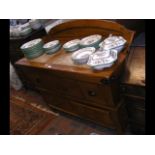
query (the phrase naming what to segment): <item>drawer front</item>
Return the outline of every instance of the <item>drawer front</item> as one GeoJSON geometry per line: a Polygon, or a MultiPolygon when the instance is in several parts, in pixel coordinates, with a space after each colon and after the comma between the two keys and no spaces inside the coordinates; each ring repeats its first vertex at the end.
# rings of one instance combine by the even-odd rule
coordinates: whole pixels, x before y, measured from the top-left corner
{"type": "Polygon", "coordinates": [[[51,96],[55,94],[48,93],[44,93],[44,98],[47,103],[51,106],[59,110],[61,110],[70,114],[84,118],[90,120],[99,124],[106,125],[104,126],[110,127],[114,127],[114,123],[111,117],[111,112],[106,110],[102,110],[95,108],[90,107],[82,104],[83,103],[79,103],[72,101],[65,99],[67,98],[55,97],[51,96]]]}
{"type": "Polygon", "coordinates": [[[57,103],[56,100],[56,96],[57,94],[53,92],[54,93],[50,93],[42,90],[39,90],[40,93],[47,104],[50,105],[57,103]]]}
{"type": "Polygon", "coordinates": [[[126,105],[130,108],[138,108],[145,109],[145,99],[143,98],[133,97],[129,96],[125,96],[125,101],[126,105]]]}
{"type": "Polygon", "coordinates": [[[59,78],[61,77],[52,74],[51,72],[43,70],[39,70],[31,68],[26,68],[25,70],[24,68],[25,75],[28,80],[32,82],[33,85],[34,83],[36,87],[50,91],[56,91],[65,96],[66,95],[68,95],[74,97],[78,97],[79,99],[83,99],[82,93],[81,92],[76,81],[71,79],[63,78],[59,78]]]}
{"type": "Polygon", "coordinates": [[[119,101],[119,93],[118,95],[119,90],[117,88],[116,92],[114,89],[113,91],[110,85],[91,84],[91,83],[84,82],[86,83],[82,82],[78,82],[78,83],[80,86],[82,92],[85,98],[85,100],[89,101],[89,103],[96,106],[103,107],[107,106],[110,107],[114,107],[119,101]]]}
{"type": "Polygon", "coordinates": [[[132,95],[138,96],[145,97],[145,87],[136,86],[132,85],[134,86],[128,85],[123,85],[122,88],[122,93],[132,95]]]}
{"type": "Polygon", "coordinates": [[[128,112],[129,119],[134,122],[136,122],[140,124],[145,124],[145,110],[144,109],[136,108],[127,108],[128,112]]]}

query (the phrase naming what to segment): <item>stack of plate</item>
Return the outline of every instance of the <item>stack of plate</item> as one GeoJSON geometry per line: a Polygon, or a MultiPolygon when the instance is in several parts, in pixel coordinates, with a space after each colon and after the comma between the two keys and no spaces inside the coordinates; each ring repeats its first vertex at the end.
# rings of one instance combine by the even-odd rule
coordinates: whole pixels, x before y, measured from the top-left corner
{"type": "Polygon", "coordinates": [[[36,58],[40,56],[44,53],[43,47],[43,43],[42,39],[38,38],[40,39],[35,39],[24,44],[20,47],[20,48],[24,54],[26,58],[31,59],[36,58]]]}
{"type": "Polygon", "coordinates": [[[29,35],[32,31],[32,28],[28,27],[30,28],[25,28],[21,30],[20,34],[21,36],[25,36],[29,35]]]}
{"type": "Polygon", "coordinates": [[[95,52],[95,48],[93,47],[85,47],[87,48],[83,48],[77,51],[72,54],[72,57],[71,57],[75,64],[86,64],[88,60],[90,55],[95,52]]]}
{"type": "Polygon", "coordinates": [[[103,70],[105,68],[111,67],[117,59],[117,50],[105,50],[103,51],[98,51],[90,56],[87,64],[88,65],[94,70],[103,70]]]}
{"type": "Polygon", "coordinates": [[[17,26],[12,26],[10,27],[11,31],[11,36],[14,37],[19,37],[20,35],[21,30],[21,26],[19,25],[15,25],[17,26]]]}
{"type": "Polygon", "coordinates": [[[24,29],[31,28],[30,24],[29,23],[29,22],[26,23],[21,25],[21,29],[23,30],[24,29]]]}
{"type": "Polygon", "coordinates": [[[110,35],[109,37],[104,40],[104,41],[99,44],[99,46],[105,50],[107,50],[114,49],[118,51],[118,53],[124,49],[122,48],[124,48],[127,41],[121,36],[114,36],[110,35]]]}
{"type": "Polygon", "coordinates": [[[63,47],[65,51],[72,52],[78,50],[80,47],[79,42],[80,44],[80,40],[79,39],[76,39],[72,40],[64,44],[63,47]]]}
{"type": "Polygon", "coordinates": [[[57,52],[57,50],[58,52],[61,47],[61,45],[59,41],[60,40],[55,40],[50,42],[49,42],[45,44],[44,44],[43,48],[47,55],[48,54],[52,54],[57,52]]]}
{"type": "Polygon", "coordinates": [[[37,30],[41,28],[42,26],[42,25],[39,19],[31,19],[29,22],[29,23],[32,28],[32,29],[37,30]]]}
{"type": "Polygon", "coordinates": [[[93,34],[95,35],[91,35],[86,37],[82,39],[81,38],[80,45],[82,47],[93,47],[98,48],[99,46],[99,44],[102,40],[102,36],[98,34],[93,34]]]}

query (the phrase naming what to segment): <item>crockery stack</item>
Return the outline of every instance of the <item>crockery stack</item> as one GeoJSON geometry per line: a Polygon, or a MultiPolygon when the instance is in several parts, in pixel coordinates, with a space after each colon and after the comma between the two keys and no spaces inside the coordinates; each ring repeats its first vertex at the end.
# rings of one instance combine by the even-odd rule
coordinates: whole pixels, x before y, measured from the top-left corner
{"type": "Polygon", "coordinates": [[[50,54],[48,55],[58,52],[61,47],[61,45],[59,41],[60,40],[56,40],[49,42],[45,44],[44,44],[43,48],[46,54],[50,54]]]}
{"type": "Polygon", "coordinates": [[[29,23],[32,28],[32,29],[37,30],[41,28],[42,26],[42,25],[39,19],[31,19],[29,22],[29,23]]]}
{"type": "Polygon", "coordinates": [[[80,41],[79,39],[75,39],[70,41],[69,41],[64,44],[63,47],[65,51],[69,52],[73,52],[79,49],[80,47],[80,43],[79,45],[80,41]]]}
{"type": "Polygon", "coordinates": [[[24,54],[26,58],[31,59],[36,58],[40,56],[44,53],[43,47],[43,43],[42,39],[38,38],[40,39],[35,39],[24,44],[20,47],[20,48],[24,54]]]}
{"type": "Polygon", "coordinates": [[[10,28],[11,34],[9,34],[13,37],[19,37],[20,35],[21,30],[21,26],[19,25],[15,25],[17,26],[11,26],[10,28]]]}
{"type": "Polygon", "coordinates": [[[24,28],[26,29],[22,29],[20,33],[21,36],[25,36],[29,35],[32,31],[32,29],[30,28],[24,28]]]}
{"type": "Polygon", "coordinates": [[[32,29],[29,23],[24,23],[26,24],[21,25],[21,33],[20,31],[21,36],[26,36],[32,32],[32,29]]]}
{"type": "Polygon", "coordinates": [[[102,40],[102,36],[98,34],[93,34],[95,35],[92,35],[85,37],[82,39],[81,38],[80,45],[82,47],[92,47],[99,48],[99,44],[102,40]]]}

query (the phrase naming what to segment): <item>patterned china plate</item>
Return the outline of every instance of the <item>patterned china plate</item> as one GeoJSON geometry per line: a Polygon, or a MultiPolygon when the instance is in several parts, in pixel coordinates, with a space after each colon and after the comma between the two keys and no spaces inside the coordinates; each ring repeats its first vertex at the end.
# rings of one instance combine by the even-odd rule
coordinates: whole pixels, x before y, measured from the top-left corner
{"type": "Polygon", "coordinates": [[[98,34],[94,34],[96,35],[91,35],[84,38],[80,41],[80,45],[85,46],[87,46],[95,44],[101,40],[102,38],[102,36],[98,34]]]}
{"type": "Polygon", "coordinates": [[[117,47],[118,52],[123,49],[123,48],[127,41],[121,36],[111,36],[110,34],[110,36],[100,43],[99,46],[106,50],[112,49],[116,49],[117,47]]]}
{"type": "Polygon", "coordinates": [[[38,44],[43,40],[39,38],[40,39],[35,39],[26,43],[21,46],[21,49],[29,48],[34,46],[38,44]]]}
{"type": "Polygon", "coordinates": [[[73,53],[71,59],[72,57],[72,59],[75,63],[79,63],[82,64],[87,63],[88,60],[90,55],[95,52],[95,48],[93,47],[85,47],[87,48],[83,48],[73,53]]]}
{"type": "Polygon", "coordinates": [[[79,39],[75,39],[70,41],[69,41],[63,45],[63,48],[67,49],[71,48],[75,48],[74,47],[79,45],[80,41],[79,39]]]}
{"type": "Polygon", "coordinates": [[[49,42],[45,44],[44,44],[43,48],[48,49],[50,49],[54,48],[59,45],[59,40],[56,40],[49,42]]]}

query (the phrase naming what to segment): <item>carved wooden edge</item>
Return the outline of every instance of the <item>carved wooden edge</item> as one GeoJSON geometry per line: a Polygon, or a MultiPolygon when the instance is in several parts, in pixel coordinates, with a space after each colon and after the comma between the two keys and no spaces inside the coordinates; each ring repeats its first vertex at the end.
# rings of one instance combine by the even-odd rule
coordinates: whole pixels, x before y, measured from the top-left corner
{"type": "Polygon", "coordinates": [[[80,19],[76,20],[73,20],[64,22],[58,25],[57,25],[50,30],[48,34],[48,37],[53,36],[58,33],[62,33],[60,32],[67,30],[67,29],[84,28],[85,27],[92,28],[90,27],[95,28],[104,29],[116,31],[122,33],[123,31],[124,35],[125,33],[128,39],[128,41],[129,45],[131,43],[135,33],[136,32],[128,29],[124,26],[118,23],[112,21],[106,20],[87,19],[82,20],[80,19]]]}

